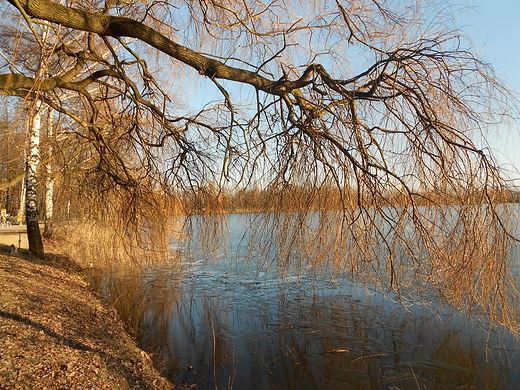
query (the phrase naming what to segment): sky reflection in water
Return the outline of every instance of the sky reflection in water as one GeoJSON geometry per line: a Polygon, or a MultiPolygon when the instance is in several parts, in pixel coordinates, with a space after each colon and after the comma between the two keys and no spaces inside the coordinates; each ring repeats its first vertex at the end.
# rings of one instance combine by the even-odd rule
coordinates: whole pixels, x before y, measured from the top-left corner
{"type": "Polygon", "coordinates": [[[145,349],[153,352],[163,373],[175,378],[180,383],[197,384],[198,389],[439,389],[520,389],[520,346],[505,330],[481,329],[477,320],[463,317],[455,312],[423,306],[404,307],[379,293],[370,292],[338,278],[334,280],[325,272],[308,269],[297,275],[288,273],[284,278],[240,257],[237,241],[242,234],[239,216],[231,216],[232,250],[209,265],[196,258],[181,274],[166,267],[149,270],[138,279],[129,277],[128,282],[142,285],[142,341],[145,349]]]}

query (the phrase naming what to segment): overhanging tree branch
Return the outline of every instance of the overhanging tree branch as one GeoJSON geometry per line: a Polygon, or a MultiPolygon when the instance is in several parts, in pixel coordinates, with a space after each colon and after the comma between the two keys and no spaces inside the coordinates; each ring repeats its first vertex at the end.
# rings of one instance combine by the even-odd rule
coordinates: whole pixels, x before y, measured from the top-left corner
{"type": "MultiPolygon", "coordinates": [[[[89,146],[86,152],[95,156],[96,183],[102,183],[95,197],[115,188],[138,198],[147,190],[196,197],[201,193],[219,198],[229,186],[222,183],[225,176],[237,186],[257,180],[270,196],[265,210],[307,211],[314,207],[322,211],[319,222],[326,245],[311,249],[316,258],[328,259],[333,251],[344,268],[363,275],[369,269],[389,281],[392,289],[426,279],[446,292],[446,284],[460,281],[452,262],[459,257],[471,265],[468,280],[503,281],[501,273],[479,274],[482,262],[504,265],[508,243],[513,239],[500,219],[500,195],[505,187],[499,167],[487,152],[484,135],[494,115],[517,107],[486,65],[468,51],[461,50],[459,36],[432,23],[427,26],[408,9],[412,26],[406,31],[407,18],[384,8],[381,1],[371,0],[348,2],[333,0],[314,3],[322,13],[297,23],[287,1],[274,2],[276,12],[254,2],[187,2],[189,23],[203,23],[200,29],[188,27],[177,35],[176,16],[185,17],[170,1],[162,9],[137,1],[127,8],[98,9],[91,3],[83,9],[64,6],[50,0],[8,0],[10,4],[18,3],[28,17],[61,25],[63,36],[74,35],[75,30],[89,32],[60,46],[54,53],[61,77],[33,79],[20,74],[0,75],[0,93],[42,99],[83,126],[74,130],[89,146]],[[182,70],[189,68],[208,78],[222,95],[201,98],[203,108],[184,108],[195,103],[182,70]],[[161,60],[149,68],[149,47],[176,60],[179,69],[168,69],[161,60]],[[253,87],[250,101],[223,79],[253,87]],[[334,215],[330,208],[340,208],[332,230],[326,231],[326,219],[334,215]],[[366,66],[359,70],[354,55],[365,53],[366,66]],[[70,92],[71,101],[60,99],[55,90],[70,92]],[[484,244],[470,249],[469,241],[484,244]],[[274,14],[285,7],[286,15],[274,14]],[[228,34],[237,40],[225,41],[228,34]]],[[[266,234],[280,239],[288,260],[293,247],[305,244],[305,213],[276,215],[280,235],[266,234]]],[[[189,210],[209,214],[200,204],[189,210]]],[[[466,298],[457,295],[453,302],[466,303],[466,298]]],[[[423,3],[410,0],[409,6],[423,3]]]]}

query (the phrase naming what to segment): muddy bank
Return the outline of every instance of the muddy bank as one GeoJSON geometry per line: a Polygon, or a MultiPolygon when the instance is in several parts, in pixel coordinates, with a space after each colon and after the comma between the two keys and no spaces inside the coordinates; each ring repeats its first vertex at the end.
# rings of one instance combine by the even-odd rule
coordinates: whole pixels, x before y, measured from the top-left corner
{"type": "MultiPolygon", "coordinates": [[[[0,389],[22,389],[28,387],[38,389],[173,389],[172,385],[159,376],[147,354],[138,348],[116,315],[106,307],[85,282],[78,266],[64,256],[49,253],[45,260],[34,258],[23,250],[11,253],[7,242],[0,244],[0,364],[0,389]]],[[[2,241],[20,237],[16,231],[12,237],[0,234],[2,241]]]]}

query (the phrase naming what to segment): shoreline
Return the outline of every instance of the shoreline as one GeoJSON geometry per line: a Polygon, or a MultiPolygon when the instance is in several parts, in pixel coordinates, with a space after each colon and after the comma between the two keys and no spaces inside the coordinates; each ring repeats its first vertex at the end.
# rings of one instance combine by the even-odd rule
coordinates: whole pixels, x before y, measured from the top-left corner
{"type": "Polygon", "coordinates": [[[13,239],[17,240],[25,234],[19,231],[1,231],[9,228],[0,228],[0,326],[0,388],[24,388],[29,385],[34,389],[55,388],[82,389],[88,388],[111,389],[175,389],[172,384],[159,375],[147,353],[137,347],[136,341],[130,336],[122,322],[87,284],[79,266],[70,259],[55,253],[56,249],[47,243],[50,250],[43,260],[33,256],[26,251],[26,233],[19,250],[13,252],[9,249],[13,239]]]}

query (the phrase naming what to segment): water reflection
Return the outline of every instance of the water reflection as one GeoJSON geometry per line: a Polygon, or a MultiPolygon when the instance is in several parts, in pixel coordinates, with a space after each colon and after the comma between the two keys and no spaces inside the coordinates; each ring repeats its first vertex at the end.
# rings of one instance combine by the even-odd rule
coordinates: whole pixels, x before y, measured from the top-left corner
{"type": "Polygon", "coordinates": [[[339,289],[309,293],[300,283],[243,282],[229,275],[205,272],[177,277],[160,278],[161,271],[155,270],[146,275],[117,282],[112,287],[119,286],[116,306],[133,314],[135,325],[140,321],[141,337],[145,349],[153,352],[158,365],[165,374],[183,383],[197,384],[198,388],[272,389],[417,388],[449,388],[512,389],[519,386],[518,363],[518,345],[506,335],[479,330],[474,321],[445,313],[434,314],[427,308],[414,307],[410,312],[376,294],[359,297],[359,290],[346,295],[339,289]]]}
{"type": "Polygon", "coordinates": [[[228,254],[207,265],[196,257],[182,270],[161,266],[133,276],[114,273],[97,274],[92,280],[104,291],[120,313],[128,317],[139,334],[144,349],[152,352],[157,365],[163,373],[178,383],[196,384],[199,389],[479,389],[520,389],[520,345],[504,330],[482,327],[479,318],[465,318],[443,307],[417,306],[406,307],[375,291],[368,291],[335,275],[335,279],[325,271],[311,268],[285,273],[284,277],[267,271],[267,265],[241,259],[237,244],[233,246],[228,254]]]}

